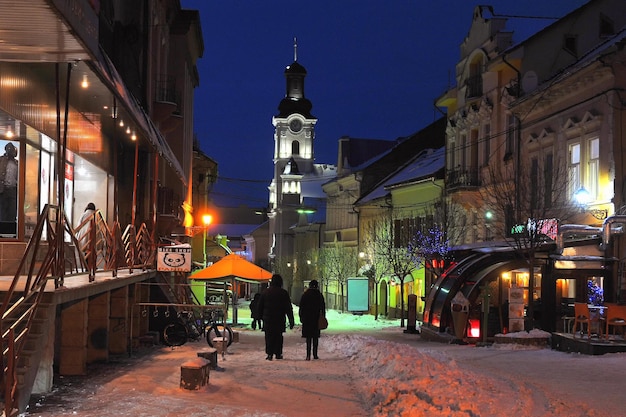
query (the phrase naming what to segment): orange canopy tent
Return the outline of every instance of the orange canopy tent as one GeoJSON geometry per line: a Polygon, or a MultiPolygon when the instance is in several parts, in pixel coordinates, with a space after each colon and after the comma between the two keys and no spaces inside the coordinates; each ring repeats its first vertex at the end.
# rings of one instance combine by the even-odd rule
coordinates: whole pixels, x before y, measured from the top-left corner
{"type": "Polygon", "coordinates": [[[256,283],[269,281],[272,277],[272,273],[248,261],[239,255],[231,253],[221,259],[217,262],[201,270],[192,273],[188,278],[196,280],[223,280],[227,278],[233,278],[238,280],[256,283]]]}
{"type": "Polygon", "coordinates": [[[233,289],[235,290],[234,294],[233,323],[237,325],[237,309],[235,281],[239,281],[257,283],[267,282],[272,278],[272,273],[248,261],[239,255],[231,253],[221,259],[217,262],[201,270],[195,272],[190,275],[188,279],[208,281],[212,280],[220,282],[232,281],[233,289]]]}

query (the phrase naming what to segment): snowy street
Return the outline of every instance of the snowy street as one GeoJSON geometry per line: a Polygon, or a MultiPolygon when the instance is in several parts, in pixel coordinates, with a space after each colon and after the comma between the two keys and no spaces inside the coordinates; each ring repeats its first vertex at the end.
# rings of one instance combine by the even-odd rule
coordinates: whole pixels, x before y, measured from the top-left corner
{"type": "Polygon", "coordinates": [[[265,361],[263,333],[246,327],[240,329],[240,342],[232,344],[218,362],[219,370],[211,371],[209,385],[195,392],[179,388],[181,364],[196,357],[196,353],[207,347],[206,342],[194,342],[175,349],[162,346],[146,348],[132,357],[113,358],[108,364],[97,364],[90,368],[90,376],[61,378],[53,393],[44,398],[33,398],[26,416],[190,416],[260,417],[297,416],[514,416],[623,416],[626,405],[622,382],[626,373],[626,354],[588,356],[509,344],[486,347],[450,345],[424,341],[417,334],[404,334],[397,321],[380,320],[375,322],[372,317],[328,312],[329,330],[324,332],[320,341],[320,360],[305,361],[305,345],[297,327],[285,334],[284,360],[265,361]]]}

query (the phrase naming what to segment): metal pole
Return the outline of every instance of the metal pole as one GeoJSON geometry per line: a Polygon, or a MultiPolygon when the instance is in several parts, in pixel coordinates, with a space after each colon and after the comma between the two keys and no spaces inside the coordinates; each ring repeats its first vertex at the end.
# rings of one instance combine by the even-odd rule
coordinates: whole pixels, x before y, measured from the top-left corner
{"type": "Polygon", "coordinates": [[[134,169],[133,182],[133,198],[132,203],[131,226],[135,227],[136,216],[137,206],[137,193],[138,171],[138,158],[139,146],[138,141],[136,138],[135,147],[134,169]]]}
{"type": "Polygon", "coordinates": [[[483,298],[482,306],[483,307],[482,331],[481,329],[483,343],[487,342],[488,325],[488,321],[490,302],[490,296],[488,287],[486,284],[481,287],[481,291],[483,298]]]}

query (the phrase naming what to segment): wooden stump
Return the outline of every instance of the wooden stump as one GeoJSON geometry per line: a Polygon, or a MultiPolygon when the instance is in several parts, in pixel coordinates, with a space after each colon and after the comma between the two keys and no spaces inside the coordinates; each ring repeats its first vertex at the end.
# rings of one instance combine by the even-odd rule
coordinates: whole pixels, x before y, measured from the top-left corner
{"type": "Polygon", "coordinates": [[[209,361],[210,365],[209,365],[212,370],[213,370],[217,369],[218,363],[218,356],[217,349],[209,347],[205,350],[198,352],[197,351],[197,356],[205,359],[209,361]]]}
{"type": "Polygon", "coordinates": [[[186,362],[181,365],[181,369],[180,388],[191,390],[197,390],[209,383],[210,366],[210,362],[202,358],[196,358],[196,359],[186,362]]]}
{"type": "Polygon", "coordinates": [[[239,342],[239,333],[240,332],[236,331],[231,332],[233,333],[233,341],[234,343],[239,342]]]}
{"type": "Polygon", "coordinates": [[[227,348],[227,341],[223,340],[223,338],[221,337],[217,337],[213,339],[213,345],[219,355],[220,354],[225,353],[227,348]]]}

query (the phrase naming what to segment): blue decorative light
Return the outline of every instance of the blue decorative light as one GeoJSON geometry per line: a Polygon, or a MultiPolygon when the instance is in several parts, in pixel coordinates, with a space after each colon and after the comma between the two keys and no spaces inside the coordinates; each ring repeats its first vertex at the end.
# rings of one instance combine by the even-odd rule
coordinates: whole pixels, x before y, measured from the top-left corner
{"type": "Polygon", "coordinates": [[[603,294],[603,289],[599,286],[592,280],[588,280],[587,291],[587,296],[589,304],[596,305],[602,305],[604,301],[603,294]]]}

